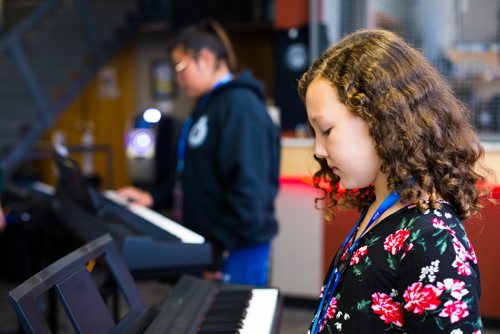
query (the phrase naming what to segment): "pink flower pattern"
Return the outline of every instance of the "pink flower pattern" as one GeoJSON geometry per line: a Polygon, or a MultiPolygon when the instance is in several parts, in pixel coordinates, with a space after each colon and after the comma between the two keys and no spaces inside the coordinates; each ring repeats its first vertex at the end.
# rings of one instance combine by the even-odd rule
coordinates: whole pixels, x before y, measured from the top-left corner
{"type": "Polygon", "coordinates": [[[402,249],[404,245],[404,241],[407,239],[410,234],[410,231],[403,229],[395,232],[395,233],[390,235],[385,239],[384,244],[384,249],[389,252],[393,255],[395,255],[402,249]]]}
{"type": "Polygon", "coordinates": [[[430,310],[434,310],[438,307],[441,302],[438,298],[442,295],[443,289],[437,287],[430,284],[424,286],[421,282],[416,282],[407,288],[403,295],[405,302],[404,308],[408,311],[418,314],[422,314],[426,311],[430,310]]]}
{"type": "Polygon", "coordinates": [[[328,306],[327,313],[326,311],[325,317],[320,327],[320,329],[319,331],[321,332],[329,319],[333,319],[337,310],[337,302],[335,298],[332,298],[328,306]]]}
{"type": "Polygon", "coordinates": [[[373,303],[371,307],[374,313],[380,315],[380,319],[384,321],[385,324],[392,323],[397,326],[402,327],[404,324],[403,315],[400,304],[393,301],[391,297],[383,293],[378,292],[372,295],[373,303]]]}
{"type": "Polygon", "coordinates": [[[320,324],[320,333],[357,332],[384,332],[410,332],[424,329],[433,332],[454,333],[458,328],[464,333],[482,334],[482,325],[479,314],[478,296],[480,292],[476,254],[466,235],[462,224],[450,206],[444,205],[447,211],[435,209],[420,214],[416,208],[406,208],[407,211],[395,218],[391,215],[362,239],[351,257],[349,264],[339,284],[334,298],[330,301],[325,317],[320,324]],[[365,262],[370,265],[365,266],[357,265],[365,262]]]}
{"type": "Polygon", "coordinates": [[[443,282],[438,282],[437,286],[441,289],[446,290],[450,290],[450,292],[451,296],[458,300],[461,300],[463,296],[467,295],[469,292],[465,287],[465,282],[458,280],[450,278],[443,280],[443,282]]]}
{"type": "Polygon", "coordinates": [[[444,304],[444,308],[443,309],[439,315],[441,317],[449,317],[451,323],[455,323],[468,316],[469,314],[468,308],[467,304],[461,301],[455,301],[449,300],[444,304]]]}
{"type": "Polygon", "coordinates": [[[360,262],[361,258],[367,254],[367,250],[368,248],[367,246],[363,246],[354,251],[354,252],[351,258],[350,265],[358,264],[360,262]]]}

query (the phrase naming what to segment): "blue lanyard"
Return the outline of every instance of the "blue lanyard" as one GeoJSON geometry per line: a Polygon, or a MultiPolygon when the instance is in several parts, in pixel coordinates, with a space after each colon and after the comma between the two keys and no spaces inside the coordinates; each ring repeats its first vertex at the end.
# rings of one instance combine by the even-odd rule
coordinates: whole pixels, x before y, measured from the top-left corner
{"type": "MultiPolygon", "coordinates": [[[[177,149],[177,161],[176,170],[177,176],[181,175],[184,169],[184,165],[186,148],[187,140],[193,121],[193,117],[189,116],[184,123],[181,132],[178,142],[177,149]]],[[[232,73],[228,72],[216,84],[209,93],[202,96],[199,100],[197,104],[197,110],[203,110],[208,102],[209,97],[215,90],[219,88],[233,79],[232,73]]]]}
{"type": "Polygon", "coordinates": [[[347,250],[347,254],[345,247],[352,239],[360,224],[367,212],[368,208],[364,211],[342,244],[335,257],[334,262],[334,267],[332,270],[326,286],[323,291],[323,295],[317,310],[315,316],[311,329],[311,334],[315,334],[319,332],[320,324],[323,322],[330,303],[341,276],[349,264],[349,260],[342,261],[342,256],[346,254],[345,258],[350,259],[361,238],[370,226],[388,209],[398,201],[400,197],[399,192],[393,191],[387,196],[377,209],[360,235],[347,250]]]}
{"type": "Polygon", "coordinates": [[[179,176],[182,172],[184,168],[184,163],[185,149],[187,141],[188,134],[192,124],[193,120],[194,119],[190,116],[189,116],[184,123],[181,132],[178,142],[177,153],[178,151],[178,158],[177,160],[176,171],[179,176]]]}

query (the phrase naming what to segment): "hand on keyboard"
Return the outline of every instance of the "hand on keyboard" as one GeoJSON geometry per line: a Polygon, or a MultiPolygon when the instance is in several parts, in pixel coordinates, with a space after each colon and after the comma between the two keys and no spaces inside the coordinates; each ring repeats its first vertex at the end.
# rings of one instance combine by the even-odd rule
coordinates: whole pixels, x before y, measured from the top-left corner
{"type": "Polygon", "coordinates": [[[153,198],[151,194],[138,188],[130,186],[117,189],[116,193],[126,201],[141,205],[148,207],[152,207],[153,203],[153,198]]]}
{"type": "Polygon", "coordinates": [[[216,281],[221,281],[223,278],[223,273],[220,271],[203,271],[202,276],[205,280],[216,281]]]}

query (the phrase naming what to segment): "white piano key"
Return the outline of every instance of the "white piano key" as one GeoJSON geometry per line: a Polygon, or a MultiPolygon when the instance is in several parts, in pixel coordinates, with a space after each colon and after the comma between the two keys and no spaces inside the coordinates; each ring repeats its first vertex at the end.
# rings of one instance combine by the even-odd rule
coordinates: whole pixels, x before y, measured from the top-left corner
{"type": "Polygon", "coordinates": [[[48,184],[42,182],[36,181],[35,180],[32,184],[32,188],[37,191],[38,191],[47,195],[54,195],[55,193],[55,188],[52,186],[48,184]]]}
{"type": "Polygon", "coordinates": [[[190,230],[168,218],[144,206],[128,202],[127,200],[121,197],[113,190],[104,191],[104,196],[108,199],[118,204],[126,206],[130,211],[155,225],[174,235],[186,243],[200,244],[205,242],[205,238],[202,236],[190,230]]]}
{"type": "Polygon", "coordinates": [[[253,289],[251,298],[247,310],[247,314],[243,321],[243,325],[240,331],[241,334],[253,334],[257,333],[268,334],[272,332],[273,320],[277,308],[278,298],[278,289],[273,288],[269,289],[253,289]]]}

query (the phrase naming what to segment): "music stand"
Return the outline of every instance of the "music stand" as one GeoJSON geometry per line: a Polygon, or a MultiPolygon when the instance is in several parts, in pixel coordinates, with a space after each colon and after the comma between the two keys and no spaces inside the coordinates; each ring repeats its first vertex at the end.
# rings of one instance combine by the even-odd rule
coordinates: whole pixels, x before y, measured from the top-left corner
{"type": "Polygon", "coordinates": [[[37,306],[37,298],[53,288],[62,304],[74,328],[77,333],[119,333],[132,332],[144,326],[154,316],[154,312],[146,306],[132,277],[116,245],[110,235],[106,234],[88,243],[50,265],[9,292],[8,297],[26,333],[33,333],[40,334],[51,333],[43,314],[37,306]],[[104,260],[117,285],[129,307],[127,314],[119,322],[115,321],[87,267],[87,263],[98,258],[104,260]]]}
{"type": "Polygon", "coordinates": [[[62,192],[67,196],[91,213],[97,214],[99,209],[99,202],[95,193],[95,190],[89,185],[82,172],[78,163],[70,158],[56,153],[55,156],[55,165],[57,170],[58,178],[57,191],[62,192]]]}

